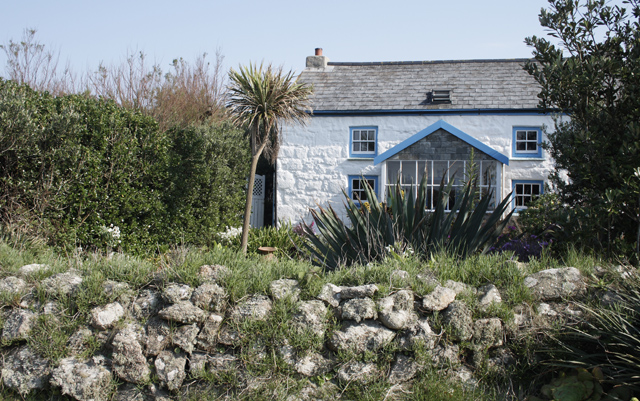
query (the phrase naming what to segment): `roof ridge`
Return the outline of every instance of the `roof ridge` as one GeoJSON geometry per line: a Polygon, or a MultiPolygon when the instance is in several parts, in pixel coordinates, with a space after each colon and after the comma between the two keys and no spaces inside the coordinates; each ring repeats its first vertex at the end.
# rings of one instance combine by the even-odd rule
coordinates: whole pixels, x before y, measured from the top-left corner
{"type": "Polygon", "coordinates": [[[398,65],[414,65],[437,64],[475,63],[518,62],[534,61],[536,59],[530,58],[515,58],[513,59],[480,59],[458,60],[444,60],[422,61],[394,61],[372,62],[333,62],[329,61],[326,65],[333,66],[375,66],[398,65]]]}

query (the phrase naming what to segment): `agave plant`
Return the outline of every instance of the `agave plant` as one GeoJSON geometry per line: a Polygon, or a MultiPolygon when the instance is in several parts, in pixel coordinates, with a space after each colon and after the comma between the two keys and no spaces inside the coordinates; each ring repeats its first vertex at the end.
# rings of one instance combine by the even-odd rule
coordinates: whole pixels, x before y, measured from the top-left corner
{"type": "Polygon", "coordinates": [[[398,182],[390,195],[388,203],[380,203],[371,187],[366,183],[365,192],[369,202],[368,207],[360,207],[343,191],[346,201],[345,209],[349,224],[345,224],[331,206],[327,209],[321,207],[311,212],[319,233],[317,235],[308,225],[304,227],[308,241],[306,245],[316,263],[331,269],[355,263],[365,264],[386,257],[391,252],[402,252],[410,247],[419,255],[428,256],[433,252],[444,250],[450,251],[463,258],[478,251],[486,252],[493,245],[511,217],[512,211],[503,219],[511,196],[506,197],[488,216],[491,194],[481,199],[477,204],[477,187],[474,180],[468,180],[450,212],[446,212],[453,181],[446,185],[441,181],[438,200],[433,211],[426,210],[427,188],[427,177],[425,173],[415,196],[411,188],[404,192],[398,182]]]}
{"type": "Polygon", "coordinates": [[[557,367],[565,367],[591,369],[596,368],[601,369],[604,376],[603,383],[620,390],[625,389],[632,392],[636,396],[640,395],[640,277],[636,270],[619,283],[616,293],[618,300],[614,305],[591,305],[583,303],[576,304],[585,314],[585,320],[580,327],[572,327],[558,339],[561,349],[554,360],[548,363],[557,367]]]}

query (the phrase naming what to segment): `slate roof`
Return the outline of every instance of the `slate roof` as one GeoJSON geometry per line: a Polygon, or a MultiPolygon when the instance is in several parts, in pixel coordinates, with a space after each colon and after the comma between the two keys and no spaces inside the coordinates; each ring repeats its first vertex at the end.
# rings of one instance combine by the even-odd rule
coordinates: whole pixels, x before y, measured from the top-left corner
{"type": "Polygon", "coordinates": [[[535,109],[538,104],[538,95],[540,88],[531,76],[522,69],[527,59],[508,59],[504,60],[479,60],[357,63],[329,62],[326,68],[307,68],[300,75],[300,80],[314,86],[313,111],[384,111],[447,109],[535,109]],[[427,99],[427,92],[440,89],[451,90],[451,104],[428,104],[427,99]]]}

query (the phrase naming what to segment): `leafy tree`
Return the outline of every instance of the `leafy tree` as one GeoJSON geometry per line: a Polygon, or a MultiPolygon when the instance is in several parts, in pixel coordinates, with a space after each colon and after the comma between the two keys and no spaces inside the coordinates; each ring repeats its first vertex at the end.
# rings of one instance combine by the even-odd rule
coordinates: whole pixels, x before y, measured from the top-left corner
{"type": "Polygon", "coordinates": [[[602,0],[549,0],[549,9],[541,11],[540,22],[560,44],[555,45],[549,40],[534,36],[526,39],[526,43],[532,47],[535,60],[525,67],[541,86],[540,105],[546,108],[555,108],[570,115],[570,121],[556,121],[555,132],[549,134],[547,148],[556,163],[551,179],[558,189],[563,202],[574,207],[586,209],[591,233],[596,243],[583,245],[617,244],[628,251],[635,241],[635,253],[640,252],[640,183],[634,173],[640,165],[640,8],[638,0],[623,1],[630,7],[631,15],[626,8],[602,0]]]}
{"type": "Polygon", "coordinates": [[[270,64],[266,67],[251,64],[247,67],[240,67],[239,72],[231,69],[229,75],[230,82],[229,93],[230,99],[228,105],[235,122],[246,127],[250,139],[251,155],[251,163],[244,217],[241,245],[242,251],[246,253],[247,248],[253,189],[258,161],[263,152],[273,163],[277,158],[279,148],[281,124],[304,123],[307,117],[306,110],[311,109],[309,100],[312,90],[309,86],[297,82],[292,71],[285,74],[281,68],[273,68],[270,64]]]}

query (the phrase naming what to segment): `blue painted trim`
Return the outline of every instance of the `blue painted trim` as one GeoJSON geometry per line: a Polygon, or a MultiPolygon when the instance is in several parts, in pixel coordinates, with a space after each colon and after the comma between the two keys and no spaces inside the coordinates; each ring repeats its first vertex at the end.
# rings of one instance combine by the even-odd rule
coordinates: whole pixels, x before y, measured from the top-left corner
{"type": "Polygon", "coordinates": [[[376,157],[378,153],[378,126],[354,126],[349,128],[349,158],[367,158],[371,159],[376,157]],[[352,149],[353,149],[352,145],[353,137],[353,130],[375,130],[375,151],[372,153],[353,153],[352,149]]]}
{"type": "Polygon", "coordinates": [[[480,150],[505,165],[509,165],[509,158],[467,134],[449,124],[442,120],[440,120],[433,124],[385,152],[374,158],[374,166],[384,161],[436,131],[442,129],[448,132],[479,150],[480,150]]]}
{"type": "Polygon", "coordinates": [[[534,108],[530,109],[410,109],[388,110],[384,109],[372,110],[318,110],[308,111],[308,114],[318,117],[345,116],[371,116],[400,115],[459,115],[520,115],[524,116],[535,115],[561,115],[566,116],[570,113],[562,113],[560,109],[543,109],[534,108]]]}
{"type": "Polygon", "coordinates": [[[521,207],[516,209],[515,203],[515,199],[516,195],[515,188],[516,184],[539,184],[540,186],[540,191],[539,195],[542,195],[544,192],[544,181],[542,180],[512,180],[512,208],[517,210],[515,211],[521,211],[527,209],[521,207]]]}
{"type": "Polygon", "coordinates": [[[541,145],[542,141],[542,128],[540,127],[532,126],[528,127],[524,126],[520,126],[516,127],[513,127],[512,134],[512,157],[516,158],[542,158],[542,149],[541,145]],[[516,131],[523,130],[534,131],[534,130],[538,132],[537,137],[537,152],[518,152],[516,149],[516,131]]]}
{"type": "MultiPolygon", "coordinates": [[[[361,175],[349,175],[348,178],[348,191],[347,191],[349,198],[350,198],[355,202],[353,203],[359,204],[359,202],[352,198],[352,180],[355,179],[361,180],[364,177],[361,175]]],[[[379,193],[379,177],[377,176],[370,175],[366,175],[365,174],[364,179],[370,180],[374,180],[374,192],[376,195],[376,197],[380,198],[379,193]]]]}

